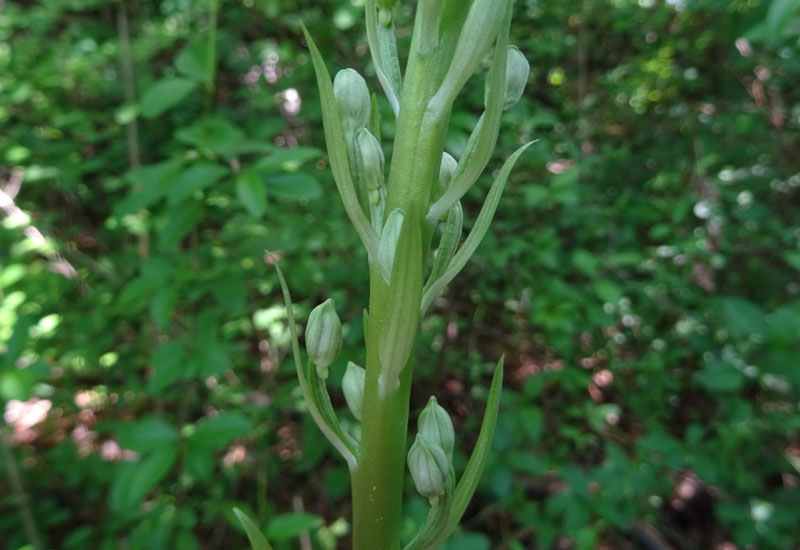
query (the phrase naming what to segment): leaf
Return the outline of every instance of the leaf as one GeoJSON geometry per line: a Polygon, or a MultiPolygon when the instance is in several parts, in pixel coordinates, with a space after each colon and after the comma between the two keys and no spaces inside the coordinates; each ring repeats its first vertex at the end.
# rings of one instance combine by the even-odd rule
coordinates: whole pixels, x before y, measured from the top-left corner
{"type": "Polygon", "coordinates": [[[355,186],[350,173],[349,159],[345,142],[345,136],[333,91],[332,83],[323,59],[307,28],[303,26],[303,31],[308,44],[318,84],[323,117],[323,123],[328,154],[335,181],[346,211],[362,242],[369,254],[375,254],[378,246],[378,236],[364,212],[357,197],[355,186]]]}
{"type": "Polygon", "coordinates": [[[202,210],[200,203],[196,201],[181,203],[177,208],[172,209],[164,214],[163,225],[160,232],[160,248],[163,250],[171,250],[177,247],[181,240],[189,233],[201,216],[202,210]]]}
{"type": "MultiPolygon", "coordinates": [[[[464,153],[459,161],[456,171],[446,191],[431,207],[426,217],[431,222],[438,220],[470,189],[485,168],[496,145],[505,98],[505,87],[508,46],[508,34],[511,16],[511,2],[506,2],[502,29],[498,36],[487,81],[488,89],[485,112],[481,116],[469,139],[464,153]]],[[[473,8],[477,8],[473,3],[473,8]]]]}
{"type": "Polygon", "coordinates": [[[167,327],[178,299],[178,289],[173,286],[164,286],[156,292],[151,303],[150,311],[152,319],[157,326],[163,329],[167,327]]]}
{"type": "MultiPolygon", "coordinates": [[[[253,148],[254,144],[245,142],[243,131],[224,118],[216,116],[209,116],[201,119],[189,126],[179,129],[174,133],[177,140],[202,150],[211,152],[229,159],[235,157],[242,149],[253,148]]],[[[260,147],[264,147],[263,143],[260,147]]]]}
{"type": "Polygon", "coordinates": [[[112,510],[130,512],[139,506],[142,500],[167,474],[176,460],[178,450],[176,446],[159,450],[139,462],[119,462],[109,493],[109,500],[112,510]]]}
{"type": "Polygon", "coordinates": [[[460,201],[457,201],[455,205],[450,209],[443,233],[440,239],[439,245],[436,251],[433,267],[423,290],[423,292],[427,292],[431,285],[444,274],[452,259],[458,247],[460,240],[463,227],[463,210],[460,201]]]}
{"type": "Polygon", "coordinates": [[[176,58],[175,62],[175,66],[179,72],[195,80],[199,83],[204,83],[207,78],[207,64],[208,66],[207,44],[203,40],[189,44],[183,48],[176,58]]]}
{"type": "Polygon", "coordinates": [[[694,375],[695,381],[707,390],[711,392],[729,392],[738,390],[742,386],[743,378],[743,374],[733,366],[725,362],[718,361],[707,364],[694,375]]]}
{"type": "MultiPolygon", "coordinates": [[[[268,253],[276,269],[281,287],[289,323],[289,329],[291,337],[292,355],[294,360],[299,383],[307,406],[312,417],[319,428],[330,442],[336,448],[346,461],[351,472],[357,465],[357,447],[342,429],[335,417],[331,419],[329,414],[320,409],[318,401],[314,399],[314,385],[309,382],[302,364],[296,324],[289,289],[282,271],[278,263],[272,255],[268,253]]],[[[310,369],[311,373],[316,373],[316,369],[310,369]]]]}
{"type": "Polygon", "coordinates": [[[183,160],[173,159],[159,163],[142,167],[129,171],[126,175],[126,179],[131,183],[133,188],[125,199],[114,207],[114,215],[120,217],[135,213],[146,208],[164,196],[175,176],[183,165],[183,160]]]}
{"type": "Polygon", "coordinates": [[[770,4],[765,23],[766,25],[766,35],[769,41],[774,44],[781,36],[785,28],[791,19],[800,8],[800,0],[772,0],[770,4]]]}
{"type": "Polygon", "coordinates": [[[319,516],[307,513],[289,513],[276,516],[270,519],[267,525],[266,532],[267,537],[276,541],[282,541],[292,539],[303,532],[318,528],[324,523],[319,516]]]}
{"type": "Polygon", "coordinates": [[[253,165],[252,170],[260,173],[263,172],[295,171],[308,161],[319,157],[322,153],[319,149],[310,147],[294,147],[279,149],[273,152],[268,156],[259,160],[253,165]]]}
{"type": "Polygon", "coordinates": [[[200,162],[191,166],[179,173],[171,185],[168,191],[168,203],[173,206],[189,198],[196,192],[216,182],[229,173],[228,169],[218,164],[209,162],[200,162]]]}
{"type": "Polygon", "coordinates": [[[179,439],[178,431],[167,421],[150,415],[132,423],[122,423],[117,429],[116,433],[119,444],[122,448],[141,453],[146,453],[172,447],[179,439]]]}
{"type": "Polygon", "coordinates": [[[398,208],[390,213],[386,221],[380,236],[378,251],[376,260],[378,268],[387,286],[390,284],[399,239],[405,216],[402,210],[398,208]]]}
{"type": "Polygon", "coordinates": [[[796,270],[800,272],[800,252],[792,251],[787,251],[782,254],[782,257],[786,263],[796,270]]]}
{"type": "Polygon", "coordinates": [[[489,191],[475,224],[459,250],[457,251],[444,274],[431,285],[424,293],[421,305],[421,315],[424,315],[432,303],[463,268],[478,246],[488,230],[492,220],[509,175],[519,157],[534,142],[529,142],[515,151],[503,165],[489,191]]]}
{"type": "Polygon", "coordinates": [[[179,340],[171,340],[156,348],[151,355],[151,364],[154,369],[154,373],[149,380],[148,387],[150,393],[157,393],[166,387],[171,383],[185,375],[187,354],[185,346],[183,342],[179,340]]]}
{"type": "Polygon", "coordinates": [[[212,449],[220,449],[224,447],[233,439],[247,435],[253,431],[253,422],[239,412],[229,411],[204,418],[195,424],[195,430],[191,437],[191,445],[203,446],[212,449]]]}
{"type": "MultiPolygon", "coordinates": [[[[389,26],[384,27],[378,20],[378,11],[374,0],[368,0],[366,8],[366,21],[368,41],[378,79],[396,116],[399,114],[399,101],[402,88],[402,79],[398,54],[394,22],[392,21],[389,26]]],[[[373,132],[373,135],[379,135],[373,132]]]]}
{"type": "Polygon", "coordinates": [[[244,529],[251,545],[252,550],[271,550],[271,547],[266,539],[257,526],[243,511],[234,506],[233,511],[244,529]]]}
{"type": "Polygon", "coordinates": [[[253,217],[261,218],[265,212],[267,207],[267,190],[264,181],[252,171],[247,171],[239,174],[236,180],[236,194],[242,204],[253,217]]]}
{"type": "Polygon", "coordinates": [[[182,78],[167,78],[158,81],[145,91],[142,96],[139,103],[141,115],[147,119],[156,117],[179,103],[197,87],[198,83],[194,81],[182,78]]]}
{"type": "MultiPolygon", "coordinates": [[[[424,536],[415,538],[404,550],[425,550],[439,548],[458,525],[474,493],[487,462],[488,456],[491,448],[498,417],[503,377],[503,366],[504,360],[501,356],[495,369],[480,433],[472,454],[463,473],[447,506],[446,519],[424,536]]],[[[430,514],[437,511],[435,505],[430,514]]]]}
{"type": "Polygon", "coordinates": [[[754,335],[763,335],[766,331],[765,315],[758,305],[745,299],[737,297],[727,297],[718,299],[715,304],[718,315],[722,324],[732,336],[745,338],[754,335]]]}
{"type": "Polygon", "coordinates": [[[295,172],[268,176],[264,178],[264,182],[271,193],[278,197],[288,199],[315,199],[321,197],[323,194],[322,188],[316,180],[311,176],[302,172],[295,172]]]}

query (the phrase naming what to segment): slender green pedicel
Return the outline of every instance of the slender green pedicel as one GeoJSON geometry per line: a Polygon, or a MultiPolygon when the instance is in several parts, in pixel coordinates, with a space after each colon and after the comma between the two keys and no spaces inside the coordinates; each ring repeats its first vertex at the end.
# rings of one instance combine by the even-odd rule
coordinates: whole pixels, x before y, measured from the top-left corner
{"type": "MultiPolygon", "coordinates": [[[[341,324],[330,300],[314,309],[305,332],[309,365],[304,368],[293,326],[293,352],[301,387],[313,418],[347,462],[351,472],[353,501],[353,550],[399,550],[404,475],[406,463],[417,490],[431,501],[429,517],[405,550],[432,550],[438,548],[457,526],[473,494],[487,459],[497,419],[502,381],[502,359],[496,367],[480,434],[466,468],[458,478],[452,464],[456,436],[448,413],[432,398],[419,417],[417,434],[408,454],[406,445],[415,338],[423,315],[467,262],[486,233],[514,163],[529,144],[523,145],[504,163],[466,239],[462,242],[463,214],[460,199],[485,170],[498,136],[502,112],[519,100],[528,77],[529,65],[519,50],[507,44],[513,0],[420,0],[403,78],[394,33],[394,14],[399,0],[366,0],[366,30],[376,72],[396,119],[393,152],[387,179],[376,104],[363,78],[353,69],[340,70],[333,83],[318,49],[304,28],[318,81],[330,164],[346,211],[368,253],[370,277],[369,311],[364,313],[366,352],[364,369],[349,361],[341,383],[345,399],[354,417],[361,422],[360,441],[354,440],[340,425],[324,384],[341,345],[341,324]],[[486,83],[485,109],[459,161],[444,150],[450,114],[456,97],[492,48],[486,83]],[[440,223],[445,222],[431,268],[426,263],[440,223]]],[[[294,323],[289,294],[279,270],[290,319],[294,323]]]]}

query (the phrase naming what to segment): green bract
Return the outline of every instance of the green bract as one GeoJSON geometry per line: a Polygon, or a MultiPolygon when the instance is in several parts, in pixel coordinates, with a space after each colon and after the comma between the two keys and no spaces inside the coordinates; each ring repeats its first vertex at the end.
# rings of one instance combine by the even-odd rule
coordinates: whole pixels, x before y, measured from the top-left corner
{"type": "MultiPolygon", "coordinates": [[[[395,1],[366,0],[367,35],[377,76],[396,118],[391,162],[386,175],[378,108],[361,75],[349,68],[338,73],[333,83],[320,53],[306,30],[306,36],[319,86],[326,141],[334,178],[346,211],[368,254],[370,278],[369,311],[364,313],[365,369],[349,362],[342,389],[349,408],[361,422],[361,437],[357,443],[340,425],[324,384],[328,367],[339,351],[341,327],[330,300],[313,311],[307,334],[309,356],[317,369],[303,368],[296,341],[293,348],[300,385],[314,420],[347,462],[351,472],[353,499],[353,550],[399,550],[405,459],[419,493],[431,498],[430,516],[406,550],[437,549],[456,527],[476,487],[487,458],[497,417],[502,376],[502,361],[497,365],[481,432],[472,455],[459,479],[450,464],[456,439],[448,413],[432,398],[419,418],[419,432],[408,454],[406,444],[414,345],[422,316],[466,264],[487,231],[513,166],[528,144],[521,147],[503,164],[469,232],[462,236],[464,212],[459,201],[487,168],[498,135],[504,107],[518,99],[528,75],[527,61],[507,43],[513,2],[509,0],[476,0],[460,3],[450,0],[420,0],[403,78],[391,14],[395,1]],[[453,102],[489,52],[485,108],[458,161],[443,151],[453,102]]],[[[289,294],[279,270],[290,319],[293,324],[289,294]]]]}
{"type": "Polygon", "coordinates": [[[348,407],[356,419],[361,420],[362,416],[364,395],[364,388],[366,375],[366,371],[361,367],[352,362],[348,362],[347,368],[342,383],[343,393],[347,403],[348,407]]]}

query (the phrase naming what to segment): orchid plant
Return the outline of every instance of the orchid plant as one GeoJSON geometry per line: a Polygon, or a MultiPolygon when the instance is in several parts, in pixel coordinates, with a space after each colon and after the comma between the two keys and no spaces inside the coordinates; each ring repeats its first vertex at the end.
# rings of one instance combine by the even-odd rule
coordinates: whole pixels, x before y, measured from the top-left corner
{"type": "MultiPolygon", "coordinates": [[[[358,437],[342,427],[332,406],[326,385],[329,369],[341,350],[341,323],[331,299],[313,309],[304,332],[308,362],[303,363],[287,284],[278,266],[278,273],[287,307],[295,363],[305,402],[319,428],[347,463],[351,476],[353,507],[353,550],[399,550],[403,485],[406,463],[418,492],[430,500],[429,518],[404,550],[429,550],[438,548],[456,528],[474,492],[486,462],[496,424],[502,380],[502,357],[495,370],[479,437],[464,471],[457,477],[452,464],[455,435],[450,417],[433,396],[419,417],[417,437],[407,453],[407,431],[415,339],[423,316],[471,257],[487,231],[512,167],[530,143],[521,146],[500,168],[469,234],[461,242],[463,215],[460,200],[483,172],[495,147],[503,111],[518,102],[529,76],[529,63],[517,48],[508,44],[513,0],[419,0],[404,75],[398,54],[394,22],[398,0],[366,0],[367,36],[377,76],[396,118],[396,134],[387,178],[376,98],[355,69],[340,70],[332,82],[322,56],[304,27],[320,91],[326,142],[335,181],[347,214],[369,256],[370,296],[365,318],[366,363],[363,367],[349,361],[343,380],[344,397],[353,416],[362,424],[358,437]],[[459,160],[445,152],[445,138],[454,103],[468,79],[478,71],[487,55],[490,64],[485,80],[484,110],[459,160]],[[435,236],[437,243],[431,268],[426,268],[435,236]]],[[[240,515],[254,548],[269,548],[251,520],[240,515]]]]}

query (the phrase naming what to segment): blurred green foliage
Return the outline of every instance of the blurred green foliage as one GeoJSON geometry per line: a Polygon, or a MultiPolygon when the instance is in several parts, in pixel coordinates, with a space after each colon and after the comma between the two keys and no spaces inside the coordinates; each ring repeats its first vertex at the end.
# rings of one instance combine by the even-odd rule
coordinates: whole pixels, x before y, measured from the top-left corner
{"type": "MultiPolygon", "coordinates": [[[[325,160],[319,103],[299,23],[306,22],[334,69],[370,67],[359,1],[211,0],[53,0],[0,2],[0,395],[4,428],[39,534],[49,548],[206,549],[247,547],[234,506],[255,517],[277,549],[300,548],[306,532],[314,549],[346,548],[349,514],[347,473],[304,412],[287,352],[286,316],[265,249],[283,258],[300,315],[333,294],[345,324],[346,357],[363,355],[362,310],[366,296],[366,261],[334,192],[325,160]]],[[[585,0],[574,2],[518,0],[514,40],[534,66],[526,97],[506,115],[496,166],[522,141],[540,139],[520,161],[491,231],[474,260],[425,322],[412,407],[419,410],[434,389],[462,434],[476,434],[492,364],[505,352],[507,381],[492,460],[460,533],[445,549],[798,549],[800,496],[800,201],[800,2],[793,0],[585,0]]],[[[25,506],[5,474],[0,479],[0,546],[17,550],[29,542],[19,511],[25,506]]],[[[458,156],[480,111],[484,87],[477,80],[454,114],[448,149],[458,156]]],[[[424,519],[425,507],[409,487],[407,535],[424,519]]],[[[402,47],[408,42],[412,7],[404,2],[397,15],[402,47]]],[[[333,401],[341,407],[342,360],[330,369],[333,401]]],[[[487,176],[464,200],[468,220],[491,179],[487,176]]],[[[393,132],[389,105],[380,102],[386,134],[393,132]]],[[[463,467],[470,447],[456,451],[456,467],[463,467]]]]}

